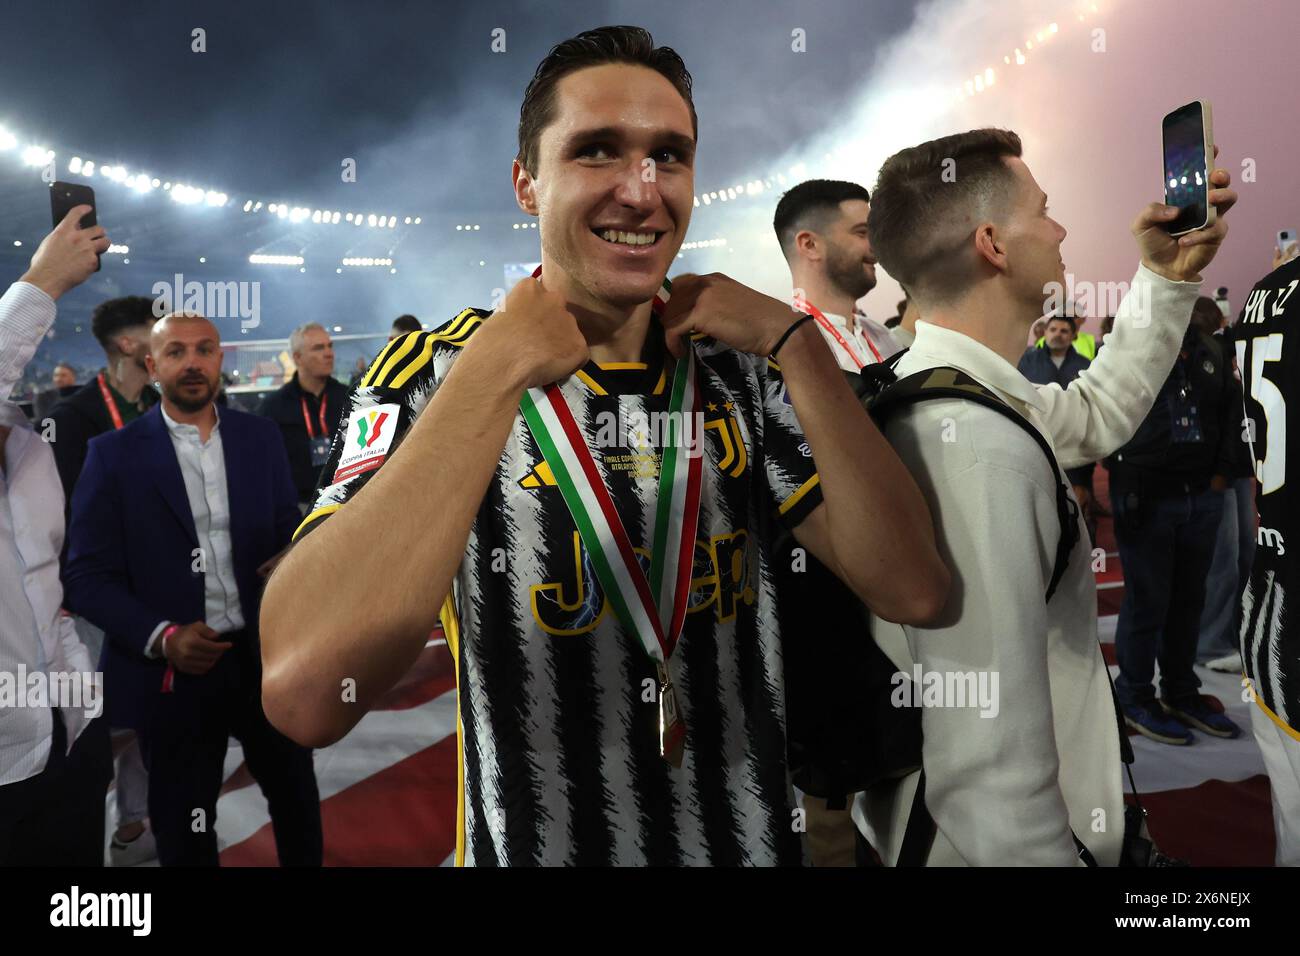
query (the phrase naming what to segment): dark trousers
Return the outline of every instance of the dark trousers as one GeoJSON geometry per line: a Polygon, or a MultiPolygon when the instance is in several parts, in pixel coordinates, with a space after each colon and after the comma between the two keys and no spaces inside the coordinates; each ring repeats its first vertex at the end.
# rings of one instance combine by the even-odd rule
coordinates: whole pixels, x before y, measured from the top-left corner
{"type": "Polygon", "coordinates": [[[1127,488],[1111,486],[1112,511],[1126,589],[1116,630],[1116,654],[1120,672],[1115,688],[1123,705],[1136,706],[1154,699],[1154,665],[1158,658],[1161,672],[1161,697],[1172,702],[1197,695],[1200,685],[1194,669],[1207,577],[1213,558],[1223,507],[1223,494],[1212,490],[1191,494],[1144,496],[1127,488]]]}
{"type": "Polygon", "coordinates": [[[260,662],[257,644],[243,631],[220,636],[234,644],[208,673],[198,676],[176,672],[172,693],[163,693],[147,727],[139,732],[142,755],[149,774],[149,813],[161,865],[219,866],[216,832],[216,806],[223,779],[223,764],[230,735],[241,741],[247,767],[266,798],[281,866],[320,866],[323,858],[319,798],[310,749],[297,745],[272,727],[262,711],[260,696],[260,662]]]}
{"type": "Polygon", "coordinates": [[[53,709],[53,738],[46,766],[40,773],[25,780],[0,787],[0,866],[103,866],[105,850],[105,798],[113,770],[108,724],[102,717],[89,721],[76,741],[70,754],[65,753],[68,738],[60,713],[53,709]]]}

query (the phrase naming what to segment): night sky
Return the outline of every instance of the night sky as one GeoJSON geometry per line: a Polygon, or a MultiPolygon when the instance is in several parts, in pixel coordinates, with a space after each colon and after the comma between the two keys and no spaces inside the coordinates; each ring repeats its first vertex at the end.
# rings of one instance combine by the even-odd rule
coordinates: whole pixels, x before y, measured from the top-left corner
{"type": "MultiPolygon", "coordinates": [[[[1130,279],[1137,260],[1127,228],[1141,204],[1161,196],[1159,125],[1163,113],[1196,97],[1212,98],[1222,158],[1239,181],[1247,159],[1256,173],[1231,216],[1232,234],[1206,285],[1229,285],[1236,305],[1267,266],[1276,230],[1300,227],[1300,126],[1293,53],[1300,6],[1287,0],[1142,0],[1063,0],[948,0],[920,5],[886,0],[801,0],[794,2],[527,3],[489,0],[473,3],[18,3],[7,0],[0,15],[0,124],[18,137],[19,148],[0,154],[0,269],[15,279],[50,223],[45,185],[17,154],[35,142],[56,150],[59,179],[73,154],[263,202],[400,216],[394,230],[289,223],[266,214],[177,205],[159,189],[145,196],[94,175],[101,220],[115,241],[130,245],[130,265],[110,255],[98,277],[61,301],[55,333],[38,354],[37,370],[64,356],[96,357],[84,325],[94,303],[183,273],[187,279],[261,279],[264,319],[256,336],[271,338],[310,318],[352,332],[384,330],[399,311],[439,324],[468,304],[488,305],[508,265],[537,259],[537,235],[514,205],[509,180],[521,92],[550,45],[585,28],[610,23],[637,23],[680,52],[693,74],[700,125],[697,194],[770,176],[803,161],[803,178],[823,175],[871,184],[885,155],[927,138],[984,124],[1015,127],[1026,141],[1026,159],[1070,235],[1063,248],[1068,269],[1095,282],[1130,279]],[[341,256],[390,256],[399,270],[335,270],[341,256]],[[248,266],[254,252],[303,255],[307,270],[248,266]],[[1052,21],[1061,27],[1018,67],[1002,61],[1052,21]],[[999,78],[987,91],[958,101],[951,94],[990,67],[999,78]],[[341,182],[340,161],[357,160],[357,183],[341,182]],[[207,53],[191,52],[191,30],[205,28],[207,53]],[[506,53],[491,51],[495,29],[505,29],[506,53]],[[806,53],[791,50],[794,29],[806,34],[806,53]]],[[[789,278],[770,229],[779,189],[696,210],[687,240],[727,239],[727,246],[684,253],[681,271],[725,271],[774,295],[789,294],[789,278]]],[[[893,315],[898,288],[887,278],[862,304],[877,319],[893,315]]],[[[220,324],[224,338],[239,339],[238,322],[220,324]]]]}

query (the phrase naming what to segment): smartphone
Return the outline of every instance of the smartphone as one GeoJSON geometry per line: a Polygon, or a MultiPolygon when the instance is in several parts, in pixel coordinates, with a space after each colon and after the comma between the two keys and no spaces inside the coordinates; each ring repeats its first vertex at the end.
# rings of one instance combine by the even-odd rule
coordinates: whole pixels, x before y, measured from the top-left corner
{"type": "Polygon", "coordinates": [[[1208,202],[1209,172],[1213,167],[1213,140],[1210,101],[1197,100],[1172,111],[1163,118],[1162,131],[1165,203],[1180,209],[1179,216],[1163,226],[1171,235],[1176,236],[1213,225],[1215,221],[1215,208],[1208,202]]]}
{"type": "MultiPolygon", "coordinates": [[[[90,205],[92,209],[81,217],[80,227],[84,229],[97,225],[95,206],[95,197],[93,189],[87,185],[56,181],[50,187],[52,219],[56,228],[67,216],[72,209],[80,205],[90,205]]],[[[102,267],[102,257],[97,255],[96,272],[102,267]]]]}
{"type": "Polygon", "coordinates": [[[1288,247],[1297,242],[1297,231],[1293,228],[1280,230],[1277,235],[1277,247],[1280,253],[1286,254],[1288,247]]]}

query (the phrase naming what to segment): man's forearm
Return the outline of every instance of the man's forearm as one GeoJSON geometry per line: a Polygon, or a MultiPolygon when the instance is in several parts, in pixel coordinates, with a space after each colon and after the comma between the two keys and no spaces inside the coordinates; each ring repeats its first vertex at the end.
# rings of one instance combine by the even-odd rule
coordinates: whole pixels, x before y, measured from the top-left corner
{"type": "Polygon", "coordinates": [[[42,339],[54,322],[56,311],[54,300],[45,292],[31,283],[21,281],[13,284],[0,299],[0,401],[6,401],[42,339]]]}
{"type": "Polygon", "coordinates": [[[816,328],[807,322],[784,343],[778,358],[799,423],[810,445],[822,484],[830,543],[842,578],[876,611],[900,588],[900,582],[947,580],[947,573],[938,557],[930,512],[912,477],[858,401],[816,328]]]}
{"type": "Polygon", "coordinates": [[[515,418],[522,387],[502,376],[500,368],[483,367],[477,353],[466,350],[391,458],[353,498],[284,558],[268,582],[260,616],[264,669],[263,698],[269,718],[284,732],[303,743],[318,745],[340,738],[409,667],[423,647],[463,557],[470,530],[515,418]],[[355,679],[356,703],[343,702],[342,680],[355,679]]]}

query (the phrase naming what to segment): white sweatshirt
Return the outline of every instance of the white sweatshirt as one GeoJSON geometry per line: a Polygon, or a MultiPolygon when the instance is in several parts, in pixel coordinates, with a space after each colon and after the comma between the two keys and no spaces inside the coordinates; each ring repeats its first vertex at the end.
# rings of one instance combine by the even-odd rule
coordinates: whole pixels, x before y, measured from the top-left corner
{"type": "MultiPolygon", "coordinates": [[[[1055,501],[1060,469],[1097,461],[1125,443],[1141,423],[1172,367],[1201,284],[1170,282],[1140,266],[1102,351],[1069,387],[1033,385],[1000,355],[960,332],[918,321],[915,342],[898,365],[899,377],[941,365],[961,369],[999,395],[1046,435],[1059,461],[1056,475],[1033,439],[1013,422],[970,401],[930,400],[895,414],[886,435],[924,492],[936,525],[940,553],[954,576],[942,625],[915,629],[873,619],[875,638],[902,672],[984,672],[998,677],[995,707],[923,707],[926,804],[938,827],[928,865],[1080,865],[1070,828],[1103,866],[1117,864],[1123,835],[1122,769],[1116,716],[1097,636],[1093,556],[1083,522],[1066,571],[1050,604],[1043,602],[1061,532],[1055,501]]],[[[897,858],[918,774],[893,787],[857,797],[853,818],[888,864],[897,858]]]]}

